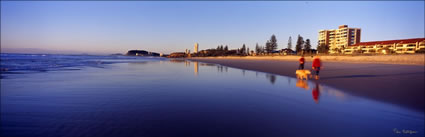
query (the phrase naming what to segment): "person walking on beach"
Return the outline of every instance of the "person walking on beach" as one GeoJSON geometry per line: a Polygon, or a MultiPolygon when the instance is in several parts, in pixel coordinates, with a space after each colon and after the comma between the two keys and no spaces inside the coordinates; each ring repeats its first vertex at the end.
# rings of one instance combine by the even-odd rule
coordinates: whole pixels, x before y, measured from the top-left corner
{"type": "Polygon", "coordinates": [[[315,78],[316,80],[319,79],[319,75],[320,67],[322,66],[321,62],[319,58],[319,56],[315,56],[315,58],[313,60],[312,69],[315,70],[316,74],[315,73],[315,78]]]}
{"type": "Polygon", "coordinates": [[[297,69],[302,70],[304,69],[305,58],[304,60],[304,56],[303,54],[299,60],[299,68],[297,69]]]}

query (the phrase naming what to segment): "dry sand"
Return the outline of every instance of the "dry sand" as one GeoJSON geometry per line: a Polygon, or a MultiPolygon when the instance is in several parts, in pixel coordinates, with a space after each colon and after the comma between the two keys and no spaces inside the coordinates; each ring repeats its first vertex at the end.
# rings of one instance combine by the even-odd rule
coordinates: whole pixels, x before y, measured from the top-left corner
{"type": "MultiPolygon", "coordinates": [[[[323,59],[322,63],[323,65],[322,71],[320,72],[321,78],[318,82],[336,88],[340,89],[355,96],[359,96],[394,104],[414,109],[423,112],[425,107],[424,98],[425,74],[424,65],[410,65],[392,64],[370,63],[347,63],[323,59]]],[[[271,73],[284,76],[295,77],[295,71],[299,65],[297,61],[274,59],[256,59],[232,57],[222,57],[218,58],[191,58],[190,60],[198,61],[202,62],[220,64],[226,66],[243,69],[271,73]]],[[[311,60],[306,57],[307,61],[305,65],[305,69],[311,69],[311,60]]]]}
{"type": "MultiPolygon", "coordinates": [[[[321,60],[322,60],[326,62],[343,62],[358,63],[391,64],[398,64],[419,65],[425,65],[425,54],[404,54],[399,55],[381,55],[359,56],[353,56],[349,55],[339,56],[329,56],[331,55],[324,56],[320,56],[321,60]]],[[[296,61],[301,57],[299,56],[295,56],[289,55],[287,56],[251,56],[241,57],[237,56],[217,57],[204,57],[202,58],[223,59],[241,59],[262,60],[277,60],[296,61]]],[[[305,56],[306,61],[312,61],[312,57],[309,56],[305,56]]]]}

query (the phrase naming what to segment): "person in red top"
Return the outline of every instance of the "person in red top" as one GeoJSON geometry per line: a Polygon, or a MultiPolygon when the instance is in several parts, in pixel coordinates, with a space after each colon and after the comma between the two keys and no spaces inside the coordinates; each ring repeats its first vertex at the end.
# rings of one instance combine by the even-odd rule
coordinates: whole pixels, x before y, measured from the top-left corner
{"type": "Polygon", "coordinates": [[[319,75],[320,67],[322,66],[321,62],[319,58],[319,56],[316,56],[313,60],[312,67],[313,71],[314,69],[316,73],[315,79],[319,79],[319,75]]]}
{"type": "Polygon", "coordinates": [[[305,61],[304,56],[303,54],[299,60],[299,64],[300,62],[298,70],[299,69],[301,70],[304,69],[304,65],[305,61]]]}

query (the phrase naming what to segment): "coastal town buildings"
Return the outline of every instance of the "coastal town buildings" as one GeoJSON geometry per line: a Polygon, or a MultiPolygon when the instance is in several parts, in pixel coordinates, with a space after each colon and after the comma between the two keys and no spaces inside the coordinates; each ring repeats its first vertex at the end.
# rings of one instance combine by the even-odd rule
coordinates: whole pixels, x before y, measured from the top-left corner
{"type": "Polygon", "coordinates": [[[174,52],[170,54],[169,57],[170,58],[183,58],[187,56],[187,54],[183,52],[174,52]]]}
{"type": "Polygon", "coordinates": [[[425,51],[425,38],[414,38],[412,39],[388,40],[384,41],[378,41],[362,42],[352,45],[346,46],[348,47],[344,49],[344,54],[354,54],[358,53],[371,54],[383,54],[398,53],[402,54],[409,53],[424,53],[425,51]]]}
{"type": "Polygon", "coordinates": [[[322,45],[328,45],[329,47],[329,53],[333,54],[336,53],[342,53],[346,50],[344,50],[347,46],[354,45],[360,42],[361,33],[361,29],[359,28],[349,28],[348,25],[341,25],[337,28],[339,29],[324,30],[320,30],[319,33],[319,44],[322,45]]]}

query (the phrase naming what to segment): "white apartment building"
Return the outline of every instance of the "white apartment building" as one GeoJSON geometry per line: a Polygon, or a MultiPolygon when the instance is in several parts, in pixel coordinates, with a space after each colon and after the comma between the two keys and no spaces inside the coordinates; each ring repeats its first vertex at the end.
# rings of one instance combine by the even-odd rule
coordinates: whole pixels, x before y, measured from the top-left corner
{"type": "Polygon", "coordinates": [[[351,45],[356,45],[354,44],[360,43],[361,32],[361,28],[348,28],[348,25],[340,25],[338,29],[324,30],[320,30],[319,33],[319,44],[324,45],[328,45],[329,47],[329,53],[333,54],[336,53],[344,53],[344,49],[351,45]]]}

